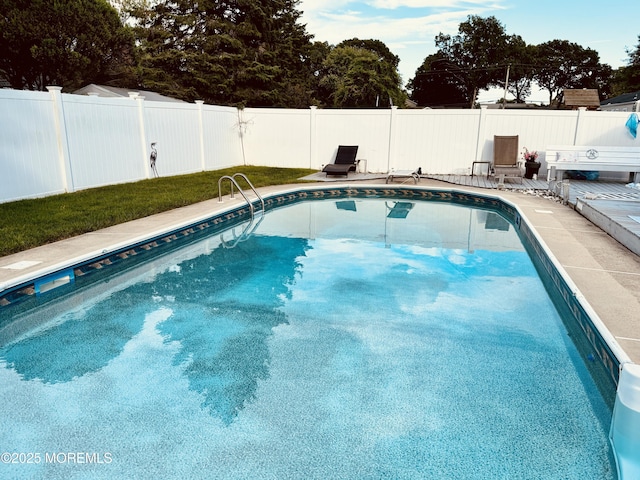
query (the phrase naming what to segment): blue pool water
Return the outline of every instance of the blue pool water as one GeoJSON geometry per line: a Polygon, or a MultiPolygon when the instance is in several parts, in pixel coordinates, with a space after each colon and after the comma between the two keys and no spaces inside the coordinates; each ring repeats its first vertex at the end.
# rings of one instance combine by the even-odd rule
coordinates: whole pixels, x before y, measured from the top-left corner
{"type": "Polygon", "coordinates": [[[16,463],[0,463],[0,478],[153,478],[282,479],[286,478],[611,479],[616,477],[607,437],[611,412],[595,385],[512,226],[497,213],[450,204],[372,199],[305,202],[268,212],[250,236],[242,236],[242,225],[82,287],[75,296],[63,295],[40,309],[39,318],[22,312],[0,348],[0,452],[38,453],[40,459],[14,456],[16,463]]]}

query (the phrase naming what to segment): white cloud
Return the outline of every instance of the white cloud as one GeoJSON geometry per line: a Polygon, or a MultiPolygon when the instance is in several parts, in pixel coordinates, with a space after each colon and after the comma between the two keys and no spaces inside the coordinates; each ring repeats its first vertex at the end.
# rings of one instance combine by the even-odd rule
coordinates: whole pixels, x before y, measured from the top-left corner
{"type": "Polygon", "coordinates": [[[365,39],[369,38],[378,39],[387,42],[401,40],[409,45],[417,43],[417,39],[428,39],[432,44],[436,35],[441,32],[448,33],[456,32],[460,23],[473,11],[462,11],[453,13],[441,13],[419,17],[391,19],[380,16],[365,17],[353,12],[342,14],[324,14],[312,22],[317,27],[311,30],[319,39],[337,43],[348,38],[356,37],[365,39]]]}
{"type": "Polygon", "coordinates": [[[469,8],[469,4],[482,2],[465,2],[466,8],[455,8],[460,3],[456,0],[378,0],[368,3],[375,8],[393,8],[404,6],[419,8],[434,7],[433,13],[427,13],[423,10],[414,12],[415,16],[396,17],[384,15],[383,11],[369,8],[365,9],[362,2],[356,2],[333,0],[303,0],[299,7],[304,13],[301,21],[307,25],[307,32],[314,35],[314,40],[328,42],[334,45],[351,38],[370,39],[377,39],[385,43],[390,50],[401,58],[400,71],[404,82],[412,78],[425,57],[435,52],[435,37],[440,33],[455,34],[461,22],[465,21],[468,15],[479,15],[483,13],[483,8],[469,8]]]}
{"type": "MultiPolygon", "coordinates": [[[[416,70],[427,56],[436,52],[435,38],[439,33],[456,34],[460,25],[470,14],[485,17],[498,15],[500,22],[504,24],[508,33],[519,33],[528,43],[535,44],[555,38],[564,38],[599,51],[602,62],[608,63],[615,68],[626,63],[627,59],[624,48],[635,45],[638,37],[633,35],[633,15],[623,18],[616,16],[614,8],[598,17],[582,18],[580,22],[567,23],[566,18],[570,9],[568,5],[558,4],[559,12],[555,17],[549,17],[533,3],[525,0],[434,0],[301,0],[298,9],[304,12],[301,21],[307,25],[307,33],[314,35],[315,40],[328,42],[334,45],[350,38],[376,39],[385,43],[389,49],[401,59],[399,70],[405,83],[414,76],[416,70]],[[593,31],[599,32],[599,38],[594,40],[593,31]]],[[[501,97],[502,93],[491,92],[491,99],[501,97]]],[[[616,4],[621,4],[622,0],[611,0],[616,4]]],[[[538,97],[548,101],[546,94],[538,97]]]]}
{"type": "Polygon", "coordinates": [[[299,9],[306,12],[322,10],[327,11],[339,9],[346,9],[353,5],[361,5],[379,9],[395,9],[403,7],[413,8],[456,9],[465,9],[472,5],[479,5],[494,9],[498,8],[502,8],[498,2],[489,2],[486,0],[373,0],[369,1],[357,0],[301,0],[299,9]]]}
{"type": "MultiPolygon", "coordinates": [[[[369,2],[364,2],[375,8],[394,9],[402,7],[417,8],[467,8],[469,4],[484,5],[488,3],[486,0],[469,0],[465,1],[455,0],[376,0],[369,2]]],[[[493,8],[496,5],[492,5],[493,8]]]]}

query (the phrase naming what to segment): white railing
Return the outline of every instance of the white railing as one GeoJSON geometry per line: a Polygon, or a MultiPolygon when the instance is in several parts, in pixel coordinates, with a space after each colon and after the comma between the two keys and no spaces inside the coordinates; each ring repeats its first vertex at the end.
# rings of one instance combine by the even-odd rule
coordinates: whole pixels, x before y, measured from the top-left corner
{"type": "Polygon", "coordinates": [[[150,102],[134,94],[127,98],[107,98],[62,94],[58,87],[50,87],[48,93],[0,89],[0,202],[44,196],[111,184],[130,182],[153,177],[149,164],[150,146],[154,141],[158,152],[157,169],[160,177],[248,165],[320,169],[333,161],[338,144],[359,145],[358,159],[366,159],[367,171],[380,173],[421,167],[425,174],[467,174],[474,160],[492,160],[494,135],[520,135],[520,147],[539,151],[545,172],[544,151],[549,144],[582,145],[636,146],[636,142],[625,128],[628,112],[555,111],[551,110],[401,110],[397,109],[345,110],[311,108],[303,110],[220,107],[202,104],[150,102]]]}

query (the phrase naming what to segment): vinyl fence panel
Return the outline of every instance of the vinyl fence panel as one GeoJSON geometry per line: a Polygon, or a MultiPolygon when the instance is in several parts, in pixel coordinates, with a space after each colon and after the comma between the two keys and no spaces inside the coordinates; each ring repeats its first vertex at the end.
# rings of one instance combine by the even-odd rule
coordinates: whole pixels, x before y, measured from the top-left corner
{"type": "Polygon", "coordinates": [[[385,172],[389,170],[390,156],[390,131],[392,110],[388,109],[372,110],[317,110],[316,121],[314,151],[315,160],[309,168],[320,169],[325,165],[334,162],[337,149],[339,145],[359,145],[357,159],[366,160],[367,170],[371,172],[385,172]]]}
{"type": "Polygon", "coordinates": [[[480,110],[421,110],[419,111],[399,111],[398,116],[396,154],[392,165],[397,169],[413,169],[421,166],[423,172],[427,172],[435,174],[464,174],[468,173],[476,154],[476,142],[480,119],[480,110]]]}
{"type": "Polygon", "coordinates": [[[244,165],[243,151],[238,123],[238,109],[231,107],[202,105],[203,154],[204,170],[213,170],[244,165]]]}
{"type": "Polygon", "coordinates": [[[71,191],[140,180],[146,177],[142,148],[140,140],[141,134],[137,102],[131,99],[109,98],[63,94],[64,116],[66,127],[72,182],[71,191]]]}
{"type": "Polygon", "coordinates": [[[486,110],[485,111],[482,131],[479,135],[480,160],[489,161],[493,159],[493,135],[519,135],[519,158],[525,146],[529,151],[537,151],[540,155],[538,159],[542,163],[541,172],[545,171],[546,167],[544,153],[547,145],[560,144],[572,144],[575,140],[578,111],[561,111],[543,110],[530,112],[526,110],[486,110]]]}
{"type": "Polygon", "coordinates": [[[63,170],[60,160],[51,95],[47,92],[26,92],[0,88],[0,202],[56,194],[64,192],[63,170]]]}
{"type": "Polygon", "coordinates": [[[151,143],[156,143],[157,155],[156,168],[160,177],[194,173],[203,170],[201,152],[199,111],[197,105],[186,103],[158,102],[150,102],[144,101],[144,121],[148,152],[150,152],[151,143]]]}
{"type": "Polygon", "coordinates": [[[630,112],[605,112],[581,111],[579,118],[579,128],[576,137],[576,145],[618,146],[624,147],[629,146],[637,147],[640,143],[640,139],[633,137],[625,125],[630,116],[630,112]]]}
{"type": "Polygon", "coordinates": [[[629,112],[617,112],[487,109],[462,110],[338,109],[238,109],[229,107],[182,103],[152,102],[133,95],[129,98],[105,98],[60,94],[60,87],[48,87],[49,93],[0,89],[0,202],[4,202],[150,178],[149,156],[152,142],[156,143],[159,176],[179,175],[201,171],[248,165],[321,169],[324,165],[334,162],[338,145],[358,145],[359,168],[374,173],[421,168],[424,174],[469,174],[473,161],[492,161],[494,135],[518,135],[520,153],[524,147],[540,152],[541,175],[546,171],[544,153],[548,145],[632,146],[637,144],[625,126],[629,112]]]}
{"type": "Polygon", "coordinates": [[[246,164],[250,165],[291,168],[309,168],[310,150],[310,110],[246,108],[240,112],[237,127],[243,142],[246,164]]]}

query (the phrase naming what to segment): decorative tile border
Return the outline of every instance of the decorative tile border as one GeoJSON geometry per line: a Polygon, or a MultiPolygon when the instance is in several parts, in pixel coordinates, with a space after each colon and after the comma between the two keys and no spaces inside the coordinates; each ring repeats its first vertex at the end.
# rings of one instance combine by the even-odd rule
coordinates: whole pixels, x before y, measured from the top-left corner
{"type": "MultiPolygon", "coordinates": [[[[136,262],[145,257],[156,255],[176,246],[176,241],[181,245],[195,241],[204,236],[213,234],[241,222],[250,216],[250,211],[248,207],[244,206],[219,215],[207,220],[138,244],[133,245],[67,268],[65,270],[72,269],[74,281],[111,267],[121,267],[125,265],[127,260],[131,260],[135,257],[136,262]]],[[[4,308],[18,304],[38,295],[37,286],[39,279],[34,279],[26,283],[0,293],[0,315],[4,308]]],[[[55,276],[55,273],[47,276],[55,276]]]]}
{"type": "MultiPolygon", "coordinates": [[[[275,195],[265,198],[265,211],[302,201],[345,198],[392,198],[453,203],[487,209],[499,212],[516,227],[538,270],[547,285],[551,285],[556,297],[564,304],[564,312],[569,314],[571,318],[563,320],[577,325],[607,373],[608,379],[612,383],[614,390],[618,380],[619,362],[594,325],[582,305],[575,296],[546,253],[529,226],[523,221],[515,207],[497,198],[455,190],[432,190],[419,187],[410,188],[389,186],[372,187],[308,188],[275,195]]],[[[251,213],[247,206],[243,206],[215,216],[207,220],[170,233],[72,267],[76,280],[107,268],[124,264],[128,259],[161,253],[178,243],[194,241],[206,235],[214,234],[238,223],[250,217],[251,213]]],[[[0,294],[0,311],[36,295],[35,280],[0,294]]],[[[566,326],[571,331],[571,325],[566,326]]]]}
{"type": "Polygon", "coordinates": [[[604,370],[608,381],[615,391],[618,382],[620,363],[592,321],[584,306],[576,296],[571,288],[557,269],[537,239],[529,225],[517,218],[516,223],[519,229],[521,237],[532,258],[537,269],[546,284],[551,286],[549,290],[554,298],[554,302],[563,315],[561,315],[570,334],[577,327],[584,340],[590,346],[587,358],[592,361],[597,357],[600,365],[604,370]]]}

